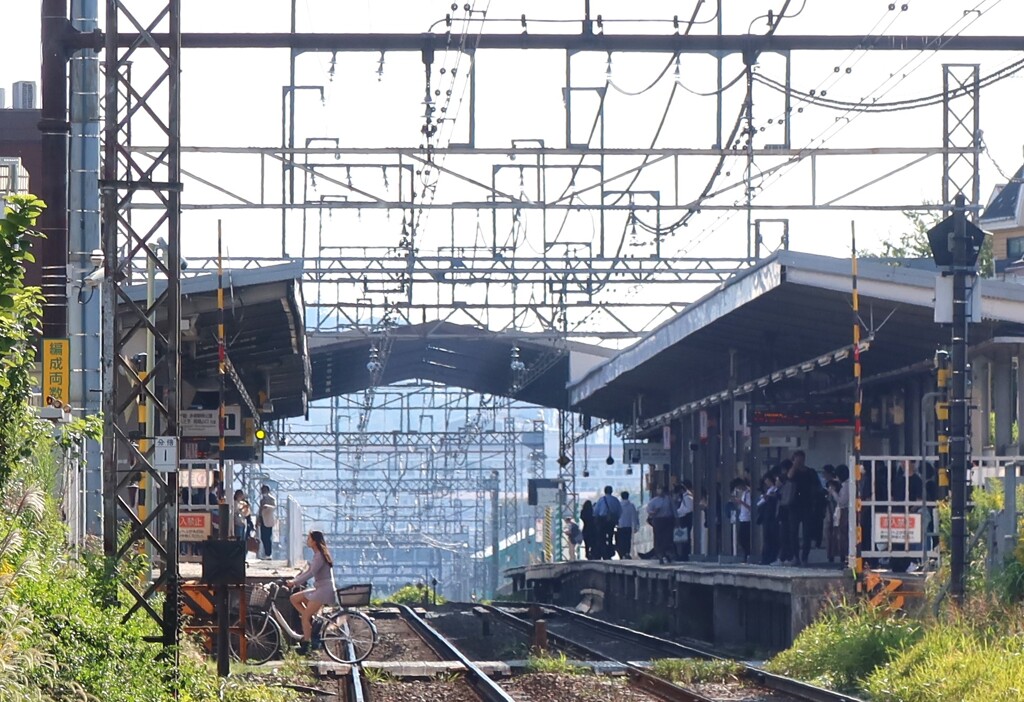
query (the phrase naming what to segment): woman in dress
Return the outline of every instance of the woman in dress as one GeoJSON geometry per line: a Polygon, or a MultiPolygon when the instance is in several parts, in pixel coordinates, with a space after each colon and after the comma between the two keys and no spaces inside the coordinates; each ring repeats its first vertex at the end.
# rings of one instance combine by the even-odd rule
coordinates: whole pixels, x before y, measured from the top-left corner
{"type": "Polygon", "coordinates": [[[290,598],[291,603],[301,617],[303,637],[299,647],[299,652],[304,655],[309,652],[312,635],[312,619],[324,605],[336,603],[336,591],[333,574],[333,560],[327,546],[323,533],[319,531],[310,531],[306,542],[315,555],[304,571],[291,580],[287,582],[288,587],[305,584],[311,577],[314,581],[314,586],[292,594],[290,598]]]}

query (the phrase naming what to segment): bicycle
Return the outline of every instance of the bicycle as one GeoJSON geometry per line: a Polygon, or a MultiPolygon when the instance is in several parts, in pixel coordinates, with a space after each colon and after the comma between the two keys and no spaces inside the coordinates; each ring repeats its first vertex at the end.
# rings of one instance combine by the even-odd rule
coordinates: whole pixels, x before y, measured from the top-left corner
{"type": "MultiPolygon", "coordinates": [[[[317,614],[313,619],[314,644],[319,643],[330,658],[340,663],[356,663],[365,659],[378,641],[378,631],[370,617],[350,607],[369,605],[370,585],[356,585],[336,589],[340,606],[336,610],[333,606],[326,612],[317,614]]],[[[250,593],[245,625],[246,657],[248,662],[259,664],[267,662],[279,651],[284,639],[297,643],[302,641],[302,634],[292,629],[284,615],[276,606],[276,599],[282,584],[271,583],[264,585],[255,585],[250,593]]],[[[229,647],[234,658],[241,659],[240,637],[234,631],[229,637],[229,647]]]]}

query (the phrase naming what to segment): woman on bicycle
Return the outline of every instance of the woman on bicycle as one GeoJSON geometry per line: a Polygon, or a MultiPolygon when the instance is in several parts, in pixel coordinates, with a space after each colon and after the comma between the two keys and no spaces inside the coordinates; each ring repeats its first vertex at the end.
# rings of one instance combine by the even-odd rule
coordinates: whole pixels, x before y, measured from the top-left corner
{"type": "Polygon", "coordinates": [[[300,613],[303,638],[298,649],[301,654],[308,653],[312,637],[312,619],[324,605],[336,603],[336,591],[333,575],[333,560],[328,549],[323,533],[319,531],[310,531],[306,542],[315,555],[304,571],[286,583],[289,588],[306,583],[310,578],[314,578],[314,587],[291,594],[290,600],[293,606],[300,613]]]}

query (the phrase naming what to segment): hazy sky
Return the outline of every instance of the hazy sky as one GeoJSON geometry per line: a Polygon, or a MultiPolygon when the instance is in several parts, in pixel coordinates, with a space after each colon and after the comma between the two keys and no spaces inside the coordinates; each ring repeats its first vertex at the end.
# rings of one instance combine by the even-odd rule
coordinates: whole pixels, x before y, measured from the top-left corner
{"type": "MultiPolygon", "coordinates": [[[[302,90],[297,99],[297,139],[338,139],[342,145],[417,146],[421,142],[424,72],[418,54],[303,54],[298,63],[298,84],[324,86],[325,96],[302,90]]],[[[283,51],[186,51],[183,68],[183,132],[186,145],[274,146],[280,144],[282,87],[287,82],[287,53],[283,51]]],[[[477,145],[506,147],[512,139],[543,139],[548,145],[564,144],[564,56],[558,52],[482,52],[477,60],[477,145]]],[[[806,1],[781,23],[779,34],[1003,34],[1024,26],[1024,4],[1016,0],[806,1]]],[[[826,91],[831,99],[855,101],[870,95],[884,102],[931,95],[941,91],[942,63],[979,63],[984,76],[1022,57],[1012,53],[806,52],[792,57],[792,84],[802,90],[826,91]]],[[[420,221],[420,253],[451,251],[496,242],[536,256],[544,227],[579,255],[601,227],[594,213],[527,213],[516,223],[509,212],[499,214],[496,234],[488,212],[426,213],[420,221]]],[[[879,115],[848,114],[796,102],[789,117],[793,147],[941,146],[941,107],[879,115]]],[[[612,83],[605,102],[605,143],[610,146],[649,146],[675,84],[672,65],[652,88],[636,98],[671,63],[671,56],[612,56],[612,83]]],[[[422,32],[452,13],[455,32],[480,32],[480,22],[466,22],[463,7],[437,0],[299,0],[299,31],[422,32]]],[[[293,213],[288,217],[288,254],[314,254],[322,246],[396,246],[401,235],[402,213],[381,211],[293,213]]],[[[789,218],[792,248],[834,255],[848,255],[850,222],[855,219],[862,248],[878,248],[879,241],[906,227],[899,212],[758,212],[761,219],[789,218]]],[[[696,95],[715,88],[713,59],[686,54],[658,146],[710,147],[714,141],[715,99],[696,95]]],[[[1024,72],[984,90],[980,123],[990,152],[981,159],[982,201],[1022,160],[1018,109],[1024,72]]],[[[185,213],[184,249],[193,255],[210,253],[218,217],[224,219],[228,250],[233,256],[281,255],[280,214],[271,210],[185,213]]],[[[287,31],[289,2],[217,0],[214,4],[183,0],[185,31],[287,31]]],[[[663,242],[662,253],[681,256],[742,256],[746,254],[746,214],[705,211],[663,242]]],[[[539,20],[580,18],[584,2],[472,1],[471,19],[515,18],[488,24],[486,31],[519,33],[519,16],[528,17],[528,31],[578,32],[578,24],[543,24],[539,20]]],[[[0,62],[0,86],[19,79],[38,79],[38,2],[5,2],[6,56],[24,57],[0,62]]],[[[915,204],[940,200],[941,157],[935,157],[866,188],[846,200],[861,204],[915,204]]],[[[818,158],[815,169],[817,202],[826,202],[902,166],[916,157],[818,158]]],[[[612,23],[614,19],[689,19],[696,1],[592,1],[592,14],[608,20],[604,31],[672,33],[671,23],[612,23]]],[[[633,190],[658,190],[663,203],[697,197],[714,168],[716,158],[682,159],[676,173],[670,160],[645,170],[633,190]]],[[[774,205],[809,203],[812,190],[810,162],[772,172],[784,159],[758,158],[755,168],[755,202],[774,205]]],[[[262,197],[256,157],[186,156],[185,168],[252,201],[262,197]]],[[[533,199],[529,169],[520,184],[517,165],[497,157],[452,159],[445,164],[486,182],[499,164],[498,189],[533,199]]],[[[443,126],[442,136],[466,134],[468,107],[459,108],[466,71],[452,78],[457,52],[438,54],[431,87],[451,91],[456,124],[443,126]]],[[[724,19],[726,33],[765,32],[767,9],[778,11],[784,0],[727,0],[724,19]]],[[[782,97],[759,83],[754,92],[756,145],[781,142],[782,97]]],[[[395,196],[398,169],[341,167],[327,173],[342,182],[383,197],[395,196]]],[[[654,243],[641,232],[633,237],[625,213],[605,218],[610,252],[648,257],[654,243]]],[[[603,86],[608,68],[606,55],[580,55],[573,58],[574,85],[603,86]]],[[[486,193],[445,175],[437,184],[436,200],[485,201],[486,193]]],[[[584,141],[595,111],[583,93],[574,105],[573,134],[584,141]]],[[[742,80],[724,94],[723,122],[728,133],[738,114],[745,92],[742,80]]],[[[308,200],[337,198],[348,191],[323,179],[301,181],[308,200]]],[[[224,203],[228,198],[186,179],[186,203],[224,203]]],[[[743,158],[728,158],[716,187],[743,183],[743,158]]],[[[763,56],[757,71],[768,78],[784,80],[784,62],[778,55],[763,56]]],[[[694,33],[714,33],[714,2],[703,3],[694,33]]],[[[548,182],[548,200],[569,186],[568,170],[551,171],[548,182]]],[[[735,187],[708,201],[725,206],[742,200],[742,187],[735,187]]],[[[270,167],[266,198],[280,197],[280,172],[270,167]]],[[[608,174],[640,163],[639,157],[608,159],[608,174]]],[[[742,69],[739,57],[730,56],[724,68],[728,80],[742,69]]],[[[593,182],[592,172],[580,170],[577,189],[593,182]]],[[[695,298],[702,291],[672,292],[671,299],[695,298]]],[[[621,178],[607,187],[623,190],[632,178],[621,178]]],[[[575,201],[596,204],[593,190],[575,201]]],[[[654,213],[640,212],[641,220],[654,222],[654,213]]]]}

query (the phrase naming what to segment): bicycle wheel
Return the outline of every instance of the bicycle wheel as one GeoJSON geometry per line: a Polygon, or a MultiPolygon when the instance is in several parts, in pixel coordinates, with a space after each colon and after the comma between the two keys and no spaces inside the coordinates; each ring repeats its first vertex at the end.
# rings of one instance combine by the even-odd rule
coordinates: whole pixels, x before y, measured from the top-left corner
{"type": "Polygon", "coordinates": [[[377,640],[377,632],[370,619],[361,613],[354,611],[340,611],[327,619],[324,623],[320,636],[325,652],[335,661],[343,663],[354,663],[364,660],[371,652],[377,640]]]}
{"type": "MultiPolygon", "coordinates": [[[[270,615],[252,612],[247,614],[245,626],[247,663],[258,664],[264,663],[271,659],[279,649],[280,643],[282,637],[279,625],[270,615]]],[[[233,658],[240,661],[240,638],[237,632],[230,632],[229,637],[229,647],[233,658]]]]}

